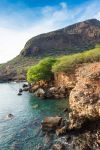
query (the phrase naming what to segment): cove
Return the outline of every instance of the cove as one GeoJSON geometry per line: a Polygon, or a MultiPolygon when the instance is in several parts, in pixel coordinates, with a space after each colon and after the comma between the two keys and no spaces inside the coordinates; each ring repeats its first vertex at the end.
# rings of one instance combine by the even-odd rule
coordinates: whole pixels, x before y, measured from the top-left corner
{"type": "MultiPolygon", "coordinates": [[[[22,87],[22,83],[1,83],[0,86],[0,150],[36,150],[41,146],[43,150],[49,150],[50,148],[46,141],[44,136],[41,130],[41,121],[47,116],[51,116],[62,115],[63,110],[66,108],[67,104],[67,100],[58,100],[50,99],[42,100],[35,97],[31,94],[27,92],[23,93],[23,95],[22,96],[18,96],[17,93],[20,87],[21,88],[22,87]],[[13,114],[15,116],[11,119],[7,119],[7,115],[9,114],[13,114]]],[[[52,141],[53,140],[49,141],[52,142],[52,141]]]]}

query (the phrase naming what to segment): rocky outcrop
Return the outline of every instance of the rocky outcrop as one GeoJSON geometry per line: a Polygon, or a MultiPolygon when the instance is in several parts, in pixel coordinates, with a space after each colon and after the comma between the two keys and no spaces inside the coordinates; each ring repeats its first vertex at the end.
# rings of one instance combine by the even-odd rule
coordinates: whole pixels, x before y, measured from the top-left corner
{"type": "Polygon", "coordinates": [[[65,87],[70,90],[75,86],[76,82],[76,78],[74,74],[75,73],[67,74],[69,73],[60,72],[59,73],[55,73],[54,76],[54,78],[55,82],[54,80],[55,86],[60,87],[65,87]]]}
{"type": "Polygon", "coordinates": [[[100,62],[96,63],[85,64],[80,67],[76,70],[76,76],[77,82],[75,88],[73,88],[70,94],[69,99],[70,107],[72,110],[72,111],[69,116],[70,120],[71,120],[71,124],[70,128],[76,128],[76,127],[80,128],[80,127],[85,120],[86,122],[86,119],[96,119],[100,117],[100,62]]]}
{"type": "Polygon", "coordinates": [[[59,73],[55,73],[54,77],[54,81],[42,81],[42,80],[36,83],[33,83],[30,89],[28,90],[33,93],[34,93],[35,96],[42,98],[50,98],[61,99],[65,98],[69,96],[70,92],[74,87],[76,82],[76,77],[75,79],[74,73],[71,75],[61,72],[59,73]]]}
{"type": "Polygon", "coordinates": [[[47,117],[43,120],[42,125],[43,126],[41,126],[43,131],[54,131],[61,126],[61,124],[62,118],[57,116],[55,117],[47,117]]]}
{"type": "Polygon", "coordinates": [[[35,96],[42,98],[49,98],[62,99],[68,97],[68,96],[70,92],[70,90],[74,87],[69,87],[62,85],[57,86],[54,81],[47,81],[49,82],[45,81],[40,81],[34,84],[32,84],[31,88],[28,90],[33,93],[34,93],[35,96]]]}

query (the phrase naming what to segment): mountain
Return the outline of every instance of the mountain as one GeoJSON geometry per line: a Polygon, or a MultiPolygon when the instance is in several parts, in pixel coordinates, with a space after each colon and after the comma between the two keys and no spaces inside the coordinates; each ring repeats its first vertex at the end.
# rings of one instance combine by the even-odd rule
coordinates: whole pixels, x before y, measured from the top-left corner
{"type": "Polygon", "coordinates": [[[16,80],[21,79],[25,79],[25,74],[28,67],[33,65],[37,63],[38,61],[44,57],[49,56],[57,56],[62,55],[75,53],[84,51],[95,47],[95,45],[100,44],[100,21],[95,19],[92,19],[88,20],[71,25],[62,29],[43,34],[41,34],[30,39],[25,45],[23,49],[19,55],[17,57],[10,61],[4,64],[0,65],[0,81],[16,80]]]}
{"type": "Polygon", "coordinates": [[[50,55],[56,55],[73,53],[81,51],[92,48],[93,47],[98,43],[100,43],[100,21],[99,21],[95,19],[91,19],[83,22],[77,23],[73,25],[66,27],[62,29],[44,34],[39,35],[30,39],[25,45],[25,46],[20,55],[25,56],[32,56],[40,57],[50,55]]]}

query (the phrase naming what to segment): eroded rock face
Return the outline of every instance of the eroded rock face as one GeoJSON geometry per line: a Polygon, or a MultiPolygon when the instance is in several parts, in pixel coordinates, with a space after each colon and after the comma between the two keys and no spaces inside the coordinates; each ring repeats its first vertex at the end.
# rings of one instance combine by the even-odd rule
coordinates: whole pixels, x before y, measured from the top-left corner
{"type": "Polygon", "coordinates": [[[80,67],[75,71],[77,72],[76,74],[77,82],[75,88],[71,91],[69,99],[70,106],[73,111],[73,112],[70,113],[69,117],[71,120],[71,128],[81,126],[82,122],[84,122],[84,119],[87,118],[91,119],[98,118],[100,117],[100,62],[96,63],[92,63],[84,65],[80,67]]]}
{"type": "Polygon", "coordinates": [[[55,75],[55,86],[60,87],[65,87],[69,88],[70,91],[75,85],[76,81],[76,76],[75,78],[74,73],[70,74],[67,74],[63,72],[59,72],[61,73],[55,73],[54,77],[55,75]]]}
{"type": "Polygon", "coordinates": [[[83,134],[80,134],[78,137],[74,138],[73,139],[73,150],[78,150],[76,149],[83,150],[99,150],[100,148],[100,131],[95,131],[91,132],[87,132],[83,134]]]}

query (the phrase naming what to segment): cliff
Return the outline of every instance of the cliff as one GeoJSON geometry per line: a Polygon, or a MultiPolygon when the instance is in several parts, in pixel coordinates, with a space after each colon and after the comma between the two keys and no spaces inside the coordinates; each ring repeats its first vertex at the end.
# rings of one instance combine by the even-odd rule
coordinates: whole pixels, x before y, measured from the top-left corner
{"type": "Polygon", "coordinates": [[[75,86],[72,90],[70,94],[69,99],[70,106],[73,111],[74,112],[70,114],[70,117],[72,117],[74,121],[73,122],[72,127],[77,126],[77,123],[83,123],[79,120],[81,120],[81,118],[95,119],[100,117],[100,62],[97,62],[93,63],[85,64],[80,67],[76,70],[76,81],[77,81],[75,86]]]}
{"type": "MultiPolygon", "coordinates": [[[[54,122],[48,119],[51,119],[47,117],[48,121],[46,123],[44,119],[44,123],[47,128],[46,131],[49,129],[53,129],[56,133],[57,136],[61,136],[56,139],[56,143],[54,145],[54,149],[57,150],[99,150],[100,148],[100,62],[92,62],[94,63],[87,62],[89,63],[78,64],[74,69],[73,67],[73,72],[70,74],[62,72],[58,73],[55,74],[55,76],[54,81],[52,86],[55,86],[55,88],[59,88],[56,90],[59,91],[60,95],[62,95],[64,90],[60,91],[58,90],[66,88],[69,89],[70,87],[69,98],[69,105],[70,109],[69,118],[69,120],[67,115],[68,122],[64,124],[64,122],[54,128],[50,126],[54,122]]],[[[68,112],[68,107],[64,112],[64,113],[68,112]]],[[[53,117],[51,117],[55,120],[57,118],[53,117]]],[[[54,91],[56,96],[57,93],[54,91]]],[[[44,126],[41,127],[44,129],[44,126]]],[[[63,115],[66,116],[66,114],[63,115]]]]}
{"type": "Polygon", "coordinates": [[[59,30],[50,32],[48,33],[42,34],[32,38],[26,43],[24,48],[20,54],[20,55],[25,56],[30,56],[32,55],[37,57],[50,56],[54,55],[55,56],[73,53],[81,52],[85,50],[90,49],[94,47],[95,47],[95,45],[100,43],[100,21],[99,21],[95,19],[91,19],[81,22],[77,23],[59,30]]]}
{"type": "Polygon", "coordinates": [[[76,123],[78,123],[82,124],[81,119],[84,121],[85,118],[92,119],[96,119],[100,117],[100,62],[96,62],[92,63],[86,63],[78,65],[74,70],[72,74],[61,73],[55,74],[55,85],[59,87],[63,87],[63,86],[67,88],[72,87],[72,89],[69,95],[69,105],[72,111],[69,116],[73,123],[71,124],[71,128],[78,127],[80,126],[76,123]]]}

